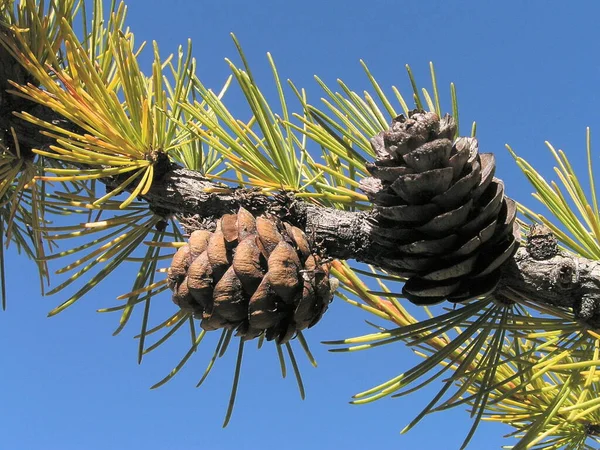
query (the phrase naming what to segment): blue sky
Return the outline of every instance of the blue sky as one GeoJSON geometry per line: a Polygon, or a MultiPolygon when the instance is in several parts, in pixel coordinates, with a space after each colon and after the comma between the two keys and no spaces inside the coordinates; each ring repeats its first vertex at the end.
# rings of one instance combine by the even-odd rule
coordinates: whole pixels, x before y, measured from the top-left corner
{"type": "MultiPolygon", "coordinates": [[[[54,318],[46,318],[46,313],[65,298],[60,296],[41,298],[34,280],[34,265],[10,252],[8,268],[9,309],[0,316],[0,449],[224,449],[343,449],[389,448],[456,449],[470,426],[467,412],[459,409],[428,418],[406,436],[398,433],[431,398],[437,386],[409,397],[362,406],[348,405],[349,396],[398,374],[417,361],[407,349],[400,345],[354,354],[331,354],[318,342],[368,333],[362,314],[337,299],[321,323],[307,334],[320,367],[313,369],[303,357],[299,357],[307,392],[306,401],[300,401],[293,378],[281,380],[274,348],[246,351],[236,409],[229,427],[221,430],[232,378],[233,352],[224,358],[201,389],[194,388],[211,354],[212,343],[198,353],[177,377],[157,391],[147,389],[171,370],[185,352],[185,338],[175,339],[137,366],[136,326],[112,338],[118,317],[94,313],[99,308],[116,304],[115,296],[127,291],[131,280],[126,270],[112,278],[111,282],[92,291],[87,298],[54,318]]],[[[410,64],[420,84],[429,87],[428,62],[434,61],[446,108],[450,106],[447,86],[452,81],[457,85],[464,133],[476,119],[481,150],[497,154],[497,175],[506,181],[508,195],[538,210],[528,185],[504,147],[506,142],[548,176],[553,162],[543,143],[547,140],[566,151],[577,168],[585,164],[585,126],[600,129],[598,110],[600,64],[597,19],[600,9],[596,2],[526,2],[315,1],[292,2],[265,0],[259,2],[183,0],[133,0],[129,2],[129,22],[138,42],[156,40],[164,55],[192,38],[199,75],[206,85],[218,89],[229,73],[224,57],[237,57],[229,33],[237,33],[256,76],[269,94],[271,76],[265,53],[272,52],[282,76],[305,88],[314,103],[322,94],[312,76],[316,74],[332,85],[340,77],[357,92],[370,88],[358,61],[364,58],[382,86],[397,85],[403,93],[409,90],[404,64],[410,64]]],[[[492,449],[511,442],[500,437],[510,430],[494,424],[483,424],[469,448],[492,449]]]]}

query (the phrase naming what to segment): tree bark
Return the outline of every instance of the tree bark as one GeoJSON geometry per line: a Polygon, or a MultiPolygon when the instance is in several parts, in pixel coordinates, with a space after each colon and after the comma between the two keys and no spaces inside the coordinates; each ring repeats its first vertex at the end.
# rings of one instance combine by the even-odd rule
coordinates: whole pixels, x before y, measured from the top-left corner
{"type": "MultiPolygon", "coordinates": [[[[374,241],[371,234],[378,223],[374,213],[341,211],[295,199],[293,193],[283,193],[267,196],[255,190],[229,187],[212,182],[199,173],[162,160],[151,190],[143,198],[154,212],[164,217],[175,215],[187,230],[197,227],[213,228],[216,220],[224,214],[235,212],[241,206],[257,214],[264,213],[271,214],[302,228],[315,246],[326,257],[363,262],[393,272],[381,258],[394,247],[374,241]]],[[[573,311],[575,318],[587,326],[600,327],[600,263],[560,251],[552,241],[553,236],[530,235],[527,246],[522,246],[504,266],[501,281],[493,295],[501,301],[518,302],[524,299],[547,307],[573,311]]],[[[43,148],[52,143],[36,127],[13,116],[12,111],[26,111],[47,121],[65,124],[65,120],[47,108],[8,94],[9,79],[22,83],[31,81],[22,67],[15,63],[0,45],[0,141],[13,153],[14,147],[11,128],[16,133],[23,157],[34,158],[31,148],[43,148]]],[[[119,184],[119,179],[102,179],[109,189],[119,184]]]]}

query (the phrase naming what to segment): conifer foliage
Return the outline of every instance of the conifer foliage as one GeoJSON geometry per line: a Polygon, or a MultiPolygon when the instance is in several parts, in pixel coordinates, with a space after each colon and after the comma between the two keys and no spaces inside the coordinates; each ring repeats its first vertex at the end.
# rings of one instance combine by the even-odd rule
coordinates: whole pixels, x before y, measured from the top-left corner
{"type": "Polygon", "coordinates": [[[360,309],[373,327],[368,334],[326,342],[334,353],[359,351],[381,346],[415,352],[423,361],[353,397],[352,404],[365,404],[388,396],[403,397],[434,381],[440,390],[404,429],[404,433],[432,413],[456,407],[468,410],[474,420],[461,448],[466,448],[481,419],[513,426],[514,449],[590,449],[600,441],[600,330],[600,293],[594,261],[600,260],[600,214],[596,197],[589,129],[588,140],[589,186],[583,187],[565,153],[548,145],[557,165],[558,182],[547,182],[530,164],[508,148],[550,216],[543,216],[504,196],[504,181],[495,178],[495,157],[479,151],[475,123],[467,133],[460,130],[456,87],[450,85],[450,116],[443,109],[432,64],[431,89],[419,88],[409,66],[407,72],[412,90],[406,99],[395,86],[389,97],[362,63],[371,90],[360,95],[340,80],[334,89],[316,77],[322,103],[313,103],[305,89],[282,83],[274,59],[268,55],[277,94],[275,100],[265,97],[235,36],[240,65],[228,60],[231,76],[217,89],[208,88],[196,74],[190,42],[174,55],[162,55],[157,44],[138,43],[126,25],[126,5],[102,0],[0,0],[0,293],[3,310],[7,306],[4,248],[12,245],[37,265],[43,295],[69,295],[49,313],[55,315],[91,294],[121,267],[133,267],[131,286],[101,313],[118,313],[116,334],[138,319],[138,361],[176,335],[188,332],[191,342],[172,371],[152,387],[157,388],[175,376],[198,349],[214,336],[214,351],[199,386],[236,339],[238,343],[234,381],[224,424],[232,417],[245,344],[275,345],[284,376],[290,363],[303,398],[304,387],[296,354],[301,352],[316,367],[305,333],[319,322],[333,298],[360,309]],[[231,84],[239,86],[247,117],[232,112],[226,100],[231,84]],[[137,62],[142,51],[154,57],[147,70],[137,62]]]}

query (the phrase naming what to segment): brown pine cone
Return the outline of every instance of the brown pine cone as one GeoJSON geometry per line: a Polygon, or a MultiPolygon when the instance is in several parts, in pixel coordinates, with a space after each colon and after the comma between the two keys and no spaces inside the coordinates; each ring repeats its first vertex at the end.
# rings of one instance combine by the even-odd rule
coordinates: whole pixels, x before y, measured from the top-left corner
{"type": "Polygon", "coordinates": [[[215,231],[197,230],[190,235],[188,242],[177,251],[168,270],[168,283],[173,292],[173,301],[183,310],[192,314],[201,321],[201,327],[206,330],[225,328],[237,330],[237,334],[249,340],[264,334],[268,340],[274,339],[279,343],[285,343],[295,335],[297,331],[315,325],[323,315],[332,299],[336,281],[329,278],[329,264],[323,262],[319,256],[312,253],[305,235],[300,229],[270,216],[255,217],[242,207],[238,213],[224,215],[219,221],[215,231]]]}

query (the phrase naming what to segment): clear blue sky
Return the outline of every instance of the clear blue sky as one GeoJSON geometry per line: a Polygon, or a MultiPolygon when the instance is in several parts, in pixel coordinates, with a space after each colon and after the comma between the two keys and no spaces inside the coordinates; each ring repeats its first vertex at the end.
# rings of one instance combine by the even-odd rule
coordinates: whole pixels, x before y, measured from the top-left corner
{"type": "MultiPolygon", "coordinates": [[[[301,402],[293,379],[281,380],[274,348],[246,352],[236,410],[229,428],[221,429],[232,377],[233,353],[222,360],[202,389],[194,388],[207,362],[212,344],[200,350],[179,376],[157,391],[147,389],[178,363],[187,342],[184,336],[147,357],[140,367],[136,361],[135,325],[116,337],[110,337],[119,317],[95,314],[95,309],[116,304],[115,296],[127,291],[131,279],[125,271],[89,294],[88,298],[50,320],[45,314],[66,297],[40,298],[34,278],[33,264],[9,252],[8,277],[9,309],[0,315],[0,450],[202,449],[348,449],[387,448],[456,449],[470,426],[467,413],[461,409],[430,417],[405,436],[398,432],[429,400],[435,390],[426,390],[406,399],[388,399],[366,406],[349,406],[349,397],[408,368],[415,358],[401,345],[355,354],[331,354],[318,342],[366,333],[365,316],[337,299],[319,326],[306,333],[320,366],[315,370],[300,357],[308,398],[301,402]]],[[[599,5],[592,1],[423,2],[419,1],[273,1],[133,0],[129,3],[129,23],[139,41],[156,39],[164,55],[192,37],[201,78],[209,86],[218,88],[229,73],[223,58],[237,56],[228,33],[236,32],[259,80],[266,86],[271,80],[265,53],[272,52],[283,78],[291,78],[315,100],[322,95],[312,77],[317,74],[331,84],[340,77],[356,91],[369,88],[358,61],[363,57],[382,86],[396,85],[408,93],[404,65],[409,62],[421,84],[428,86],[428,61],[434,61],[447,108],[449,81],[457,83],[463,126],[476,119],[481,151],[497,153],[497,175],[505,180],[509,195],[532,207],[531,190],[503,146],[507,143],[549,175],[551,162],[544,139],[567,151],[573,160],[584,159],[585,127],[600,130],[598,108],[600,77],[599,5]]],[[[484,423],[471,444],[471,449],[488,450],[513,442],[500,438],[509,429],[484,423]]]]}

